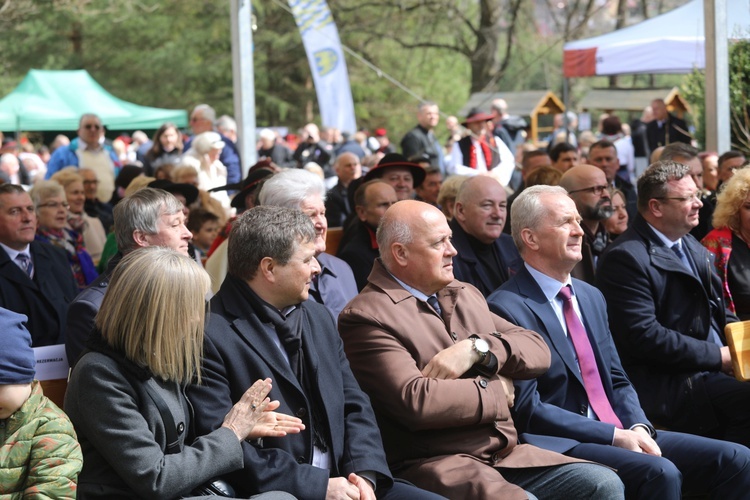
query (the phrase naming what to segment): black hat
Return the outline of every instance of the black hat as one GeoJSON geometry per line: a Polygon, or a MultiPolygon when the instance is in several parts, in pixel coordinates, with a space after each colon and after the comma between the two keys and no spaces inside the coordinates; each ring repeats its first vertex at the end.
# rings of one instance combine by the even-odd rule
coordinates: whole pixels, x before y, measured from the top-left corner
{"type": "Polygon", "coordinates": [[[424,168],[418,164],[410,162],[402,155],[397,153],[389,153],[384,156],[377,165],[374,166],[364,177],[365,182],[375,179],[380,178],[384,175],[386,169],[392,167],[408,168],[411,172],[413,177],[413,186],[416,187],[422,183],[426,175],[424,168]]]}
{"type": "Polygon", "coordinates": [[[175,183],[166,179],[158,179],[148,184],[148,187],[163,190],[173,194],[180,194],[184,196],[186,200],[186,205],[190,205],[197,200],[199,193],[198,188],[191,184],[183,183],[175,183]]]}
{"type": "Polygon", "coordinates": [[[255,189],[264,180],[271,176],[278,171],[272,164],[270,160],[262,160],[251,167],[245,180],[234,188],[240,190],[231,201],[231,206],[238,209],[238,211],[246,210],[245,199],[250,192],[255,189]]]}

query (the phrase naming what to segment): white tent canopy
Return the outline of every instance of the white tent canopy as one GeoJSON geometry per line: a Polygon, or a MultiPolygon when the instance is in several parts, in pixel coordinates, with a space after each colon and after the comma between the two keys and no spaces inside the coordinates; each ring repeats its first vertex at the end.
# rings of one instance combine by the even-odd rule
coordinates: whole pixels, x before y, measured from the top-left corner
{"type": "MultiPolygon", "coordinates": [[[[569,42],[564,47],[564,74],[566,78],[605,75],[646,73],[688,73],[695,69],[703,69],[705,64],[703,0],[692,0],[684,5],[661,15],[642,22],[601,36],[569,42]]],[[[727,0],[727,32],[730,39],[750,38],[750,0],[727,0]]]]}

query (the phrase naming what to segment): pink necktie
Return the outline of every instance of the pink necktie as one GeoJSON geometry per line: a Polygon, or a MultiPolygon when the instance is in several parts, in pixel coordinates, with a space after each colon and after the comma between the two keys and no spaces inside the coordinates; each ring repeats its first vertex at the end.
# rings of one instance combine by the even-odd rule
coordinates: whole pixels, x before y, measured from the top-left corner
{"type": "Polygon", "coordinates": [[[570,337],[576,351],[586,393],[590,404],[600,421],[612,424],[619,428],[623,428],[622,424],[611,406],[604,389],[592,347],[584,327],[575,312],[572,303],[570,286],[566,285],[560,291],[558,296],[563,299],[563,313],[570,337]]]}

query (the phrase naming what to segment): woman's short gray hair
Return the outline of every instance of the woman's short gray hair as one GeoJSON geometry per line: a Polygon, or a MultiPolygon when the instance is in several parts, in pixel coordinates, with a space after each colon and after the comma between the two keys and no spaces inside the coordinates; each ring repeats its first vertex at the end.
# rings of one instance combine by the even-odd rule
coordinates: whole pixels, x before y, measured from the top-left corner
{"type": "Polygon", "coordinates": [[[320,177],[308,171],[300,169],[286,169],[272,176],[264,183],[258,197],[259,205],[268,205],[299,209],[301,203],[310,196],[318,195],[325,201],[326,190],[324,182],[320,177]]]}
{"type": "Polygon", "coordinates": [[[29,192],[31,198],[35,208],[38,209],[39,205],[43,203],[48,199],[52,197],[61,197],[64,201],[66,197],[63,186],[58,182],[51,180],[43,180],[35,183],[29,192]]]}
{"type": "Polygon", "coordinates": [[[542,219],[547,213],[547,209],[541,203],[539,198],[543,195],[549,195],[556,194],[568,197],[567,191],[560,186],[536,185],[523,190],[515,200],[511,206],[511,235],[520,253],[524,252],[524,245],[521,236],[522,230],[526,228],[533,229],[538,227],[542,219]]]}
{"type": "Polygon", "coordinates": [[[158,233],[158,222],[162,215],[173,215],[182,211],[183,207],[182,203],[170,193],[162,190],[147,187],[139,190],[119,202],[113,210],[115,239],[119,250],[124,253],[137,249],[138,246],[133,238],[134,231],[139,230],[145,234],[152,235],[158,233]]]}

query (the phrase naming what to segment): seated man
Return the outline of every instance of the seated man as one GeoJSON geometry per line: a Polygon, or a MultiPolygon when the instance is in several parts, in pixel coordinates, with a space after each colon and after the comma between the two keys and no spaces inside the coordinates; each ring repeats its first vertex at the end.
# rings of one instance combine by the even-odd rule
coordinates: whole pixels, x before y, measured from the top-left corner
{"type": "Polygon", "coordinates": [[[243,442],[244,467],[229,477],[239,494],[248,495],[271,490],[281,490],[300,498],[364,498],[396,498],[433,499],[437,496],[402,483],[394,483],[387,466],[377,425],[368,399],[358,386],[351,372],[331,314],[323,305],[307,300],[311,281],[321,270],[314,256],[316,232],[311,218],[298,210],[271,206],[259,206],[245,212],[236,219],[230,232],[228,254],[228,275],[213,300],[204,343],[203,383],[189,387],[188,394],[196,411],[196,430],[199,435],[212,431],[222,425],[225,415],[255,380],[271,377],[275,384],[268,397],[281,403],[278,411],[301,417],[306,427],[302,433],[281,438],[266,438],[258,442],[243,442]]]}
{"type": "Polygon", "coordinates": [[[95,317],[99,310],[112,273],[122,256],[139,248],[153,245],[167,247],[188,256],[188,244],[193,235],[185,225],[183,205],[174,195],[160,189],[144,188],[120,201],[114,209],[115,236],[120,254],[110,260],[106,271],[77,296],[70,304],[67,317],[66,352],[69,364],[73,367],[83,351],[90,332],[94,329],[95,317]]]}
{"type": "Polygon", "coordinates": [[[451,243],[451,231],[443,214],[429,204],[410,200],[397,203],[387,211],[377,232],[381,257],[375,264],[367,286],[344,310],[339,318],[339,328],[351,366],[364,390],[369,394],[380,423],[389,464],[400,477],[453,499],[525,499],[532,495],[544,499],[615,498],[622,494],[623,485],[612,471],[597,465],[576,463],[568,457],[517,442],[517,434],[510,414],[513,378],[531,378],[543,374],[549,366],[549,350],[538,334],[512,325],[490,312],[483,296],[475,287],[454,280],[451,262],[456,253],[451,243]]]}
{"type": "Polygon", "coordinates": [[[51,244],[35,241],[37,223],[35,210],[31,198],[20,185],[4,184],[0,186],[0,306],[28,317],[27,325],[34,347],[58,344],[65,341],[65,327],[68,305],[78,293],[78,288],[65,252],[51,244]]]}
{"type": "Polygon", "coordinates": [[[357,188],[354,198],[355,210],[358,220],[353,221],[346,230],[340,243],[338,256],[350,265],[356,281],[357,289],[361,291],[367,283],[367,278],[372,268],[373,263],[378,256],[378,247],[375,232],[386,210],[398,201],[396,192],[392,186],[383,180],[376,179],[364,183],[357,188]]]}
{"type": "Polygon", "coordinates": [[[328,227],[325,204],[325,185],[320,177],[306,170],[289,169],[278,173],[268,179],[261,189],[258,199],[260,205],[272,205],[300,210],[311,218],[316,229],[315,248],[315,257],[320,267],[320,271],[310,284],[309,296],[313,300],[327,307],[333,316],[337,317],[346,304],[358,293],[354,276],[348,264],[342,260],[325,252],[327,231],[328,227]]]}
{"type": "Polygon", "coordinates": [[[479,175],[466,180],[458,190],[453,219],[449,224],[453,234],[452,242],[458,253],[453,262],[455,279],[471,283],[486,297],[506,281],[521,268],[522,262],[511,237],[503,233],[507,211],[507,192],[494,177],[479,175]]]}
{"type": "Polygon", "coordinates": [[[398,200],[412,199],[414,196],[414,187],[419,185],[424,181],[426,174],[425,170],[421,165],[407,161],[405,157],[397,153],[392,153],[384,156],[363,178],[365,182],[375,179],[381,179],[390,184],[395,189],[398,200]]]}
{"type": "Polygon", "coordinates": [[[670,429],[724,439],[746,445],[750,445],[750,384],[737,381],[732,375],[732,364],[729,350],[724,341],[724,325],[737,319],[725,306],[720,280],[713,270],[707,250],[688,233],[697,223],[701,206],[700,192],[690,175],[690,167],[669,161],[652,164],[638,179],[638,215],[632,225],[600,257],[597,269],[597,284],[607,301],[611,332],[628,376],[636,389],[643,408],[651,420],[670,429]]]}
{"type": "Polygon", "coordinates": [[[614,213],[610,192],[604,172],[595,166],[582,164],[573,167],[563,174],[560,184],[568,193],[582,219],[582,229],[584,233],[582,244],[582,258],[571,272],[574,277],[593,285],[595,281],[595,271],[598,258],[611,241],[603,222],[614,213]]]}
{"type": "Polygon", "coordinates": [[[680,433],[654,430],[640,406],[638,398],[623,369],[609,332],[605,303],[600,292],[588,284],[571,277],[571,271],[582,257],[583,224],[574,204],[561,187],[535,186],[524,191],[514,203],[513,235],[525,263],[523,269],[489,297],[490,308],[505,319],[542,334],[553,356],[550,369],[535,380],[517,380],[513,415],[522,440],[575,457],[596,461],[614,468],[624,483],[628,498],[661,499],[679,499],[684,495],[709,495],[713,498],[744,498],[750,484],[750,450],[741,445],[680,433]]]}

